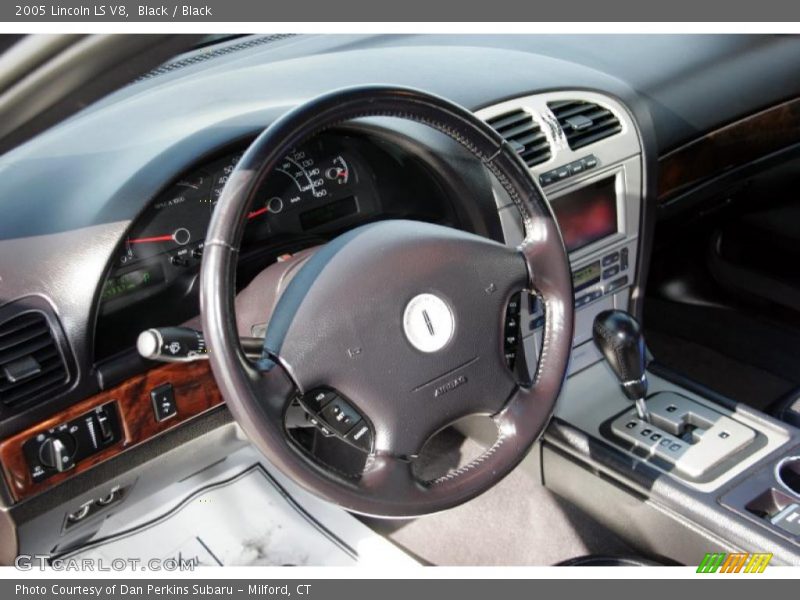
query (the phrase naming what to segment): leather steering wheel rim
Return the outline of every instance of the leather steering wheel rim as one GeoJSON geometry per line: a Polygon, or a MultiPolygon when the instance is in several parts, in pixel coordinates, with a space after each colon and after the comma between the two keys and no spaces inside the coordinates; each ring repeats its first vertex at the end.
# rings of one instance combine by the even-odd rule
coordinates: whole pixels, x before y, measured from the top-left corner
{"type": "MultiPolygon", "coordinates": [[[[556,220],[535,179],[511,146],[498,134],[469,111],[449,101],[419,90],[389,86],[358,86],[335,91],[302,104],[269,126],[244,153],[221,194],[209,227],[201,271],[201,313],[212,371],[230,410],[251,441],[282,472],[313,493],[354,512],[387,517],[408,517],[440,511],[470,500],[500,481],[524,458],[549,421],[567,371],[572,343],[573,311],[572,279],[567,256],[556,220]],[[376,446],[367,460],[364,472],[357,477],[337,473],[311,460],[287,437],[282,419],[288,403],[296,394],[293,368],[265,344],[265,358],[256,365],[246,357],[239,342],[234,311],[235,274],[238,251],[250,205],[262,182],[290,150],[329,128],[362,117],[394,117],[422,123],[451,137],[472,153],[495,176],[521,214],[526,238],[516,250],[466,234],[459,237],[420,223],[417,229],[400,223],[358,233],[347,238],[379,248],[373,238],[380,236],[414,237],[417,231],[426,231],[419,243],[454,244],[453,248],[477,249],[474,258],[497,256],[493,265],[509,265],[509,271],[523,270],[524,288],[539,296],[544,308],[545,321],[541,353],[532,386],[517,386],[492,414],[499,433],[496,442],[473,462],[434,481],[420,482],[412,476],[410,454],[398,454],[388,450],[393,440],[391,427],[379,428],[376,446]]],[[[486,290],[487,295],[494,290],[494,282],[486,290]]]]}

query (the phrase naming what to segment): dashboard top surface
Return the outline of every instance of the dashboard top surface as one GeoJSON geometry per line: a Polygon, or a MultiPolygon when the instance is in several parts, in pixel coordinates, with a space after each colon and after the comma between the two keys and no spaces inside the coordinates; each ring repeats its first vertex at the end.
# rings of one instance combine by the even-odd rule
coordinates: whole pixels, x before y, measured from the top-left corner
{"type": "Polygon", "coordinates": [[[4,218],[0,224],[0,239],[44,234],[133,218],[142,207],[134,198],[151,197],[130,181],[134,174],[148,170],[148,180],[158,187],[160,172],[174,174],[222,142],[255,133],[292,106],[315,95],[352,84],[386,83],[419,87],[447,97],[473,110],[519,95],[561,88],[598,90],[620,98],[629,106],[654,150],[660,154],[716,126],[800,92],[800,81],[792,76],[800,48],[800,38],[786,36],[360,36],[294,36],[176,69],[130,85],[74,118],[0,158],[4,218]],[[162,169],[150,169],[156,160],[162,169]]]}

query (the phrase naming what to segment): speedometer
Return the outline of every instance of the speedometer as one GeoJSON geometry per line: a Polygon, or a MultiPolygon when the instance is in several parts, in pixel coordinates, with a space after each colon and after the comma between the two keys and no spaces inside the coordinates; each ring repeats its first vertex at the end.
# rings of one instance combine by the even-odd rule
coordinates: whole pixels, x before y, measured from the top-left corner
{"type": "Polygon", "coordinates": [[[287,200],[290,205],[301,202],[304,197],[310,196],[314,198],[324,198],[328,193],[325,187],[325,180],[321,176],[320,169],[313,156],[306,151],[297,149],[286,156],[275,172],[290,178],[293,184],[291,188],[292,193],[287,200]]]}

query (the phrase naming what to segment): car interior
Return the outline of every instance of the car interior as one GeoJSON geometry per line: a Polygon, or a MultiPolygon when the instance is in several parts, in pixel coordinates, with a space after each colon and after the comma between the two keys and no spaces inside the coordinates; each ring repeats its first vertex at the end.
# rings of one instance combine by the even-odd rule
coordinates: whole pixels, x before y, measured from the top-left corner
{"type": "Polygon", "coordinates": [[[19,555],[45,555],[50,560],[181,557],[202,565],[698,565],[708,552],[770,553],[775,565],[800,565],[800,206],[800,37],[773,35],[285,35],[91,36],[49,41],[47,62],[38,41],[7,35],[0,52],[0,212],[0,565],[12,565],[19,555]]]}

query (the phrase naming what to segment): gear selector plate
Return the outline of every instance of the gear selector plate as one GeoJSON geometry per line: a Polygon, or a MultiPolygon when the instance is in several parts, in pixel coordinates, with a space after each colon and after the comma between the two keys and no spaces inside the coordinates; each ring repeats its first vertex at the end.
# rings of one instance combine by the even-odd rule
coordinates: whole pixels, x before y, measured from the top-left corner
{"type": "Polygon", "coordinates": [[[656,458],[671,465],[673,474],[694,481],[703,479],[714,467],[753,442],[756,436],[753,430],[729,417],[676,393],[663,391],[648,398],[647,405],[651,415],[651,423],[641,420],[633,408],[616,417],[611,424],[611,430],[614,436],[633,446],[638,454],[656,458]]]}

